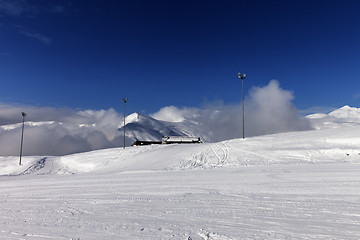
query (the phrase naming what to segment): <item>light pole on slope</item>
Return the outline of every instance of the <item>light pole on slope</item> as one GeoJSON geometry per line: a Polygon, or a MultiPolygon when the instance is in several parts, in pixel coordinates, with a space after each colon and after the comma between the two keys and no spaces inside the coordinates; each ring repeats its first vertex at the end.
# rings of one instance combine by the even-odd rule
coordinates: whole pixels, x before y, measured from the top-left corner
{"type": "Polygon", "coordinates": [[[239,77],[242,81],[242,119],[243,139],[245,138],[245,125],[244,121],[245,123],[244,116],[244,79],[246,78],[246,74],[244,74],[238,73],[238,79],[239,77]]]}
{"type": "Polygon", "coordinates": [[[22,131],[21,140],[20,152],[20,156],[19,165],[21,165],[22,155],[23,143],[24,127],[25,117],[28,115],[24,112],[21,113],[23,117],[22,131]]]}
{"type": "Polygon", "coordinates": [[[123,98],[122,101],[124,104],[124,130],[123,145],[124,150],[125,148],[125,133],[126,135],[125,126],[125,116],[126,118],[125,111],[125,107],[127,100],[128,102],[127,98],[123,98]]]}

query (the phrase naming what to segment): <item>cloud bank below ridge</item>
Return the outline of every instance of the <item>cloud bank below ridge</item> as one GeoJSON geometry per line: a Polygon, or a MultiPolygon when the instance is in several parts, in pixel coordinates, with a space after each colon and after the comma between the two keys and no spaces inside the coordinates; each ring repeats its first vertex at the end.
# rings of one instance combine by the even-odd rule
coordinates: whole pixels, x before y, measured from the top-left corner
{"type": "MultiPolygon", "coordinates": [[[[299,116],[298,111],[292,103],[294,97],[291,92],[281,88],[278,81],[272,79],[269,84],[263,87],[254,87],[245,101],[245,132],[246,136],[253,136],[291,131],[307,130],[311,129],[310,122],[305,118],[299,116]]],[[[241,103],[232,105],[225,105],[222,103],[208,104],[202,108],[178,108],[174,106],[165,107],[156,113],[151,115],[153,118],[164,121],[182,122],[183,121],[196,121],[201,129],[207,129],[211,141],[218,141],[242,137],[242,108],[241,103]]]]}
{"type": "Polygon", "coordinates": [[[121,141],[120,136],[117,130],[121,125],[121,120],[122,116],[113,109],[94,111],[96,110],[77,111],[69,109],[62,109],[43,107],[21,106],[14,106],[6,104],[0,104],[0,155],[18,155],[20,142],[22,118],[20,112],[26,112],[27,114],[24,135],[24,155],[63,155],[76,152],[81,152],[105,148],[116,147],[120,145],[121,141]]]}
{"type": "MultiPolygon", "coordinates": [[[[28,114],[26,118],[26,126],[24,134],[24,155],[64,155],[77,152],[83,152],[92,150],[122,146],[122,131],[118,131],[122,124],[122,116],[113,109],[76,111],[71,109],[27,106],[17,106],[0,103],[0,155],[19,155],[22,118],[20,113],[24,111],[28,114]]],[[[245,110],[245,133],[247,137],[252,136],[282,132],[304,130],[311,129],[310,123],[307,119],[300,117],[292,101],[294,97],[290,91],[282,89],[277,81],[273,80],[266,86],[253,88],[246,99],[245,110]]],[[[242,136],[241,104],[228,105],[221,103],[212,103],[200,108],[180,108],[173,106],[166,106],[150,116],[154,118],[163,121],[171,122],[175,125],[191,131],[184,131],[201,137],[206,141],[214,142],[229,139],[238,138],[242,136]]],[[[126,140],[131,143],[131,138],[126,140]]]]}

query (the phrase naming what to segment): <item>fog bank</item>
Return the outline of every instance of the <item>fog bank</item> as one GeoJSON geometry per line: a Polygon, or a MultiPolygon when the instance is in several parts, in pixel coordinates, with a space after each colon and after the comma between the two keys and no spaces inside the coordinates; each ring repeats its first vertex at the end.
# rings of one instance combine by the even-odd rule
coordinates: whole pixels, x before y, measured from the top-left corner
{"type": "MultiPolygon", "coordinates": [[[[27,106],[16,106],[0,103],[0,155],[19,155],[22,120],[21,112],[27,113],[24,137],[24,146],[23,151],[24,155],[62,155],[99,149],[123,146],[123,132],[118,129],[122,127],[123,116],[113,109],[76,111],[71,109],[27,106]]],[[[266,86],[252,88],[245,100],[245,133],[246,137],[280,132],[306,130],[311,129],[309,121],[299,115],[297,110],[292,103],[294,96],[290,91],[282,89],[277,81],[273,80],[266,86]]],[[[173,106],[166,106],[150,116],[156,119],[169,122],[178,129],[186,129],[188,133],[200,136],[206,141],[213,142],[242,137],[242,120],[241,103],[231,105],[218,102],[205,105],[201,108],[180,108],[173,106]]],[[[131,143],[134,139],[127,138],[127,144],[131,143]]]]}
{"type": "MultiPolygon", "coordinates": [[[[278,81],[272,79],[267,86],[259,87],[255,87],[251,89],[249,95],[245,100],[245,136],[249,137],[253,136],[283,132],[307,130],[312,129],[309,120],[300,116],[296,108],[291,101],[295,98],[291,92],[281,88],[278,81]]],[[[160,120],[177,122],[186,121],[194,121],[199,123],[199,129],[204,129],[209,141],[218,141],[242,137],[242,104],[226,105],[220,102],[217,103],[207,104],[202,108],[178,108],[174,106],[170,106],[163,108],[158,112],[151,115],[153,117],[160,120]]]]}

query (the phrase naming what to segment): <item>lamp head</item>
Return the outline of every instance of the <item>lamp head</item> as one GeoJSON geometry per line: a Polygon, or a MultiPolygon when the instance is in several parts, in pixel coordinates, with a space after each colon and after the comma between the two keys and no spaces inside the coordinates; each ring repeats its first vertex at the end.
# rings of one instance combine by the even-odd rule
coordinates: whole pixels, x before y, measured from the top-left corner
{"type": "Polygon", "coordinates": [[[123,98],[122,101],[122,102],[126,103],[127,102],[127,98],[123,98]]]}
{"type": "Polygon", "coordinates": [[[245,79],[246,78],[246,74],[238,73],[238,78],[243,79],[245,79]]]}
{"type": "Polygon", "coordinates": [[[24,112],[21,113],[23,117],[27,116],[28,115],[24,112]]]}

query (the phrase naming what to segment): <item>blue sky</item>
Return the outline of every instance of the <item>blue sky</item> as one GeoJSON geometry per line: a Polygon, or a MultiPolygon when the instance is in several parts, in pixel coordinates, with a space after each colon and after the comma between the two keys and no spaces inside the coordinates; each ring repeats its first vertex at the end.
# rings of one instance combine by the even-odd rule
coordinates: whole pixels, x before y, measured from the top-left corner
{"type": "Polygon", "coordinates": [[[322,1],[318,0],[288,1],[244,1],[178,0],[156,1],[136,0],[132,1],[90,0],[85,1],[65,0],[0,0],[0,103],[21,104],[37,106],[66,107],[77,109],[104,109],[113,108],[121,112],[123,107],[121,100],[124,96],[129,99],[127,106],[129,112],[153,113],[165,106],[173,105],[179,107],[198,107],[210,102],[222,101],[226,104],[238,104],[241,100],[241,83],[237,76],[238,71],[247,73],[246,94],[252,87],[267,85],[272,78],[278,80],[282,88],[293,92],[295,96],[294,103],[298,109],[337,107],[348,105],[359,107],[360,95],[360,1],[322,1]]]}

